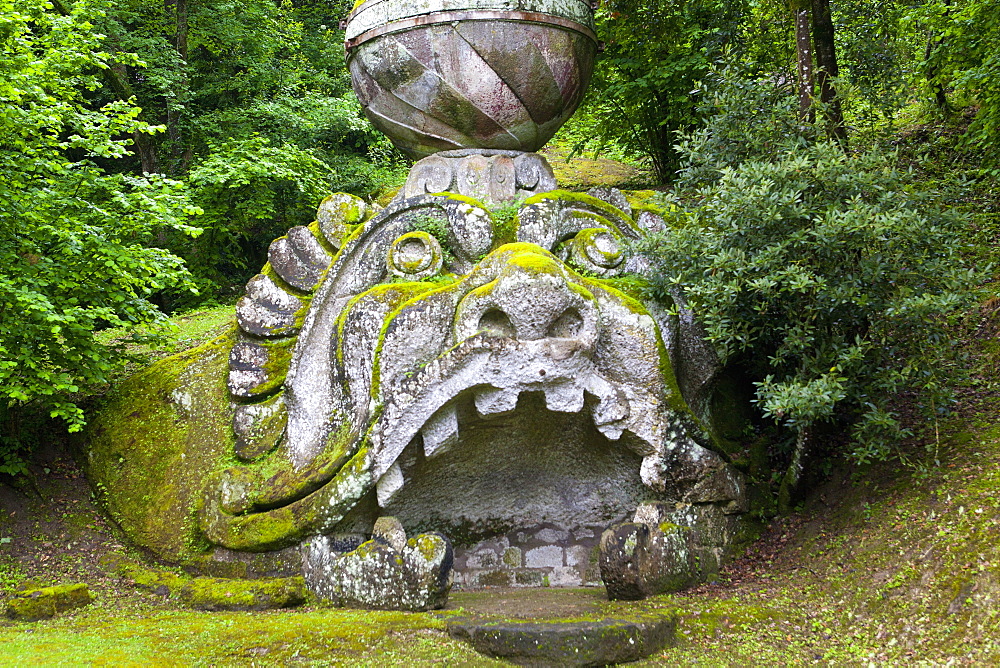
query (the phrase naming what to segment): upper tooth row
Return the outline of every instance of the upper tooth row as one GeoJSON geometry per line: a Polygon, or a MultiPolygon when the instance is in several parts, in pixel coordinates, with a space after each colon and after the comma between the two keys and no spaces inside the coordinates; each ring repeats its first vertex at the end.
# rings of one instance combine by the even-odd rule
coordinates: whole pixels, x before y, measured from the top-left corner
{"type": "MultiPolygon", "coordinates": [[[[425,455],[429,457],[446,448],[458,440],[459,430],[456,402],[450,402],[437,411],[425,424],[421,430],[425,455]]],[[[624,429],[624,421],[629,415],[628,401],[620,391],[612,387],[613,391],[604,395],[592,411],[592,418],[599,431],[611,440],[617,440],[624,429]]],[[[476,392],[474,399],[477,413],[483,417],[511,413],[516,407],[521,388],[503,388],[487,387],[476,392]]],[[[584,388],[570,383],[565,383],[544,388],[546,407],[553,412],[577,413],[584,409],[584,388]]]]}

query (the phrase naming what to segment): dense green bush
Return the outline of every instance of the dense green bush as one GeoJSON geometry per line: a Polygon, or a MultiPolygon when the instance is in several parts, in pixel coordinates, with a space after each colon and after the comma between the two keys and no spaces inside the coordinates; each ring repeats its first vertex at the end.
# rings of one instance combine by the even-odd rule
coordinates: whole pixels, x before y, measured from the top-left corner
{"type": "Polygon", "coordinates": [[[73,395],[104,384],[125,359],[125,341],[102,341],[96,333],[103,328],[115,327],[137,336],[154,333],[163,316],[147,298],[156,290],[185,286],[188,276],[181,259],[154,245],[159,234],[167,230],[189,235],[198,231],[188,225],[188,217],[195,212],[183,183],[155,175],[142,177],[108,174],[95,163],[124,155],[130,142],[120,137],[158,130],[136,119],[140,111],[127,102],[112,102],[95,111],[85,103],[85,92],[98,86],[97,74],[109,63],[89,19],[102,11],[103,4],[79,1],[68,16],[56,15],[44,0],[0,0],[0,473],[15,473],[23,469],[20,411],[29,405],[65,422],[72,431],[80,428],[85,418],[73,395]]]}
{"type": "MultiPolygon", "coordinates": [[[[104,165],[111,171],[163,173],[189,184],[194,202],[206,212],[198,221],[206,232],[194,243],[173,233],[165,236],[167,247],[187,262],[196,278],[202,299],[230,299],[262,265],[270,242],[293,225],[310,222],[322,197],[337,190],[372,197],[395,175],[395,161],[373,159],[384,154],[387,142],[366,120],[353,93],[344,60],[343,32],[336,27],[351,3],[308,0],[292,3],[275,0],[208,0],[198,3],[127,0],[115,3],[96,23],[118,50],[117,85],[105,85],[89,95],[95,103],[133,94],[142,121],[165,125],[165,131],[149,137],[133,153],[104,165]]],[[[160,303],[170,309],[193,305],[189,292],[161,294],[160,303]]]]}
{"type": "Polygon", "coordinates": [[[853,457],[860,462],[888,457],[903,432],[891,400],[905,390],[918,390],[918,399],[932,411],[946,407],[948,364],[952,356],[951,317],[970,304],[977,277],[962,258],[964,221],[914,188],[910,175],[893,164],[893,156],[869,152],[848,154],[839,146],[791,131],[795,115],[780,104],[756,106],[772,92],[746,81],[739,86],[725,85],[715,92],[716,113],[705,128],[688,136],[679,147],[687,162],[680,176],[678,190],[668,197],[670,231],[649,240],[640,249],[656,268],[651,290],[665,300],[678,289],[695,310],[724,362],[742,367],[755,382],[759,412],[794,432],[802,449],[815,425],[847,418],[853,425],[853,457]]]}

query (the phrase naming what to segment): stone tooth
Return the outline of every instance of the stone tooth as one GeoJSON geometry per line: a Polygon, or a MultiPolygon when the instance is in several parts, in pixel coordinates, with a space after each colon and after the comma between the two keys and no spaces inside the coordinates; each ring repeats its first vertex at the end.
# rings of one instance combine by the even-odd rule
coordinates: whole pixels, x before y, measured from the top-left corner
{"type": "Polygon", "coordinates": [[[514,389],[499,389],[491,387],[480,391],[475,396],[475,403],[478,413],[482,416],[494,415],[512,412],[516,408],[518,396],[518,390],[514,389]]]}
{"type": "Polygon", "coordinates": [[[427,457],[430,457],[458,440],[459,428],[456,408],[454,404],[449,404],[436,412],[427,422],[421,430],[423,441],[424,452],[427,457]]]}
{"type": "Polygon", "coordinates": [[[648,487],[656,491],[661,492],[666,490],[665,468],[662,455],[658,453],[653,453],[643,458],[640,468],[640,477],[643,483],[648,487]]]}
{"type": "Polygon", "coordinates": [[[630,412],[629,402],[623,391],[618,388],[612,387],[611,392],[602,395],[599,402],[595,407],[593,411],[593,423],[599,427],[622,421],[629,416],[630,412]]]}
{"type": "Polygon", "coordinates": [[[597,426],[598,431],[610,440],[615,441],[619,440],[625,428],[625,425],[621,423],[611,423],[597,426]]]}
{"type": "Polygon", "coordinates": [[[390,467],[376,483],[376,493],[379,506],[383,508],[389,503],[394,495],[403,487],[405,480],[399,463],[395,462],[390,467]]]}
{"type": "Polygon", "coordinates": [[[571,383],[563,384],[545,387],[546,406],[549,410],[557,412],[574,413],[582,411],[584,404],[584,393],[583,388],[571,383]]]}

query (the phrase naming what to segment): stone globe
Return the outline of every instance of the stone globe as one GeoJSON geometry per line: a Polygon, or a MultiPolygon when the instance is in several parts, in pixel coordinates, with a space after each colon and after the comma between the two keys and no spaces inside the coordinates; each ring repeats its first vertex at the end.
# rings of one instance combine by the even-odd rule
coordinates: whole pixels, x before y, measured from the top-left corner
{"type": "Polygon", "coordinates": [[[598,44],[593,27],[593,12],[588,0],[364,0],[353,9],[345,22],[347,59],[354,89],[369,120],[411,158],[419,159],[440,151],[474,148],[533,152],[545,144],[577,108],[590,81],[598,44]]]}

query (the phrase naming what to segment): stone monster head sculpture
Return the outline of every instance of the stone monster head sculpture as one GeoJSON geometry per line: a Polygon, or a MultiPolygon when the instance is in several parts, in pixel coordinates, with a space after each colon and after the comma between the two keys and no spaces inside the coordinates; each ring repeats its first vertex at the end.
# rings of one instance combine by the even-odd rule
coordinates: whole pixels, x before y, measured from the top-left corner
{"type": "Polygon", "coordinates": [[[478,202],[457,194],[427,194],[398,201],[371,218],[363,201],[341,194],[324,202],[315,226],[295,228],[271,246],[269,266],[251,282],[237,309],[240,331],[230,356],[228,386],[235,404],[235,465],[215,473],[205,486],[199,520],[208,541],[237,551],[277,550],[316,535],[362,533],[379,514],[396,515],[408,529],[439,530],[466,546],[513,531],[552,526],[562,533],[587,525],[599,529],[626,518],[643,502],[690,500],[701,482],[724,463],[694,439],[702,432],[680,396],[670,357],[678,327],[667,315],[636,298],[622,246],[644,233],[625,211],[593,197],[556,191],[528,197],[514,218],[495,217],[478,202]]]}
{"type": "Polygon", "coordinates": [[[355,86],[369,116],[418,161],[400,195],[383,211],[347,194],[324,200],[314,225],[293,228],[270,246],[269,261],[237,306],[237,331],[135,380],[92,433],[90,470],[116,519],[137,542],[176,562],[247,560],[262,554],[297,563],[317,592],[333,579],[330,555],[351,551],[395,516],[392,542],[407,550],[401,531],[439,531],[454,543],[455,576],[465,585],[614,583],[624,597],[685,585],[719,566],[746,506],[742,477],[714,450],[703,420],[712,368],[701,364],[689,312],[671,313],[641,297],[641,262],[625,258],[625,245],[664,223],[649,211],[635,210],[618,190],[582,195],[559,191],[548,163],[534,153],[575,109],[589,78],[596,45],[588,3],[538,0],[513,10],[502,2],[406,4],[389,0],[369,0],[357,6],[348,22],[348,49],[355,86]]]}
{"type": "MultiPolygon", "coordinates": [[[[520,205],[491,213],[481,202],[457,193],[404,195],[379,212],[348,194],[324,200],[314,225],[293,228],[270,246],[270,259],[237,306],[238,330],[233,334],[150,370],[97,423],[90,451],[92,477],[107,496],[111,513],[137,542],[174,561],[241,559],[252,554],[289,554],[303,544],[305,564],[368,538],[378,517],[395,516],[407,531],[440,531],[455,544],[456,579],[465,584],[578,584],[599,582],[596,557],[600,533],[610,525],[635,519],[662,533],[665,526],[685,527],[652,547],[680,557],[687,582],[692,564],[719,564],[746,503],[741,476],[711,449],[711,440],[682,397],[674,371],[685,352],[678,317],[640,298],[637,261],[624,258],[623,246],[646,233],[635,221],[657,222],[650,212],[633,212],[616,190],[599,198],[551,189],[551,173],[538,157],[544,173],[520,205]]],[[[470,172],[492,175],[508,156],[499,155],[470,172]]],[[[681,382],[696,396],[699,385],[688,377],[681,382]]],[[[415,177],[407,187],[419,190],[425,182],[415,177]]]]}

